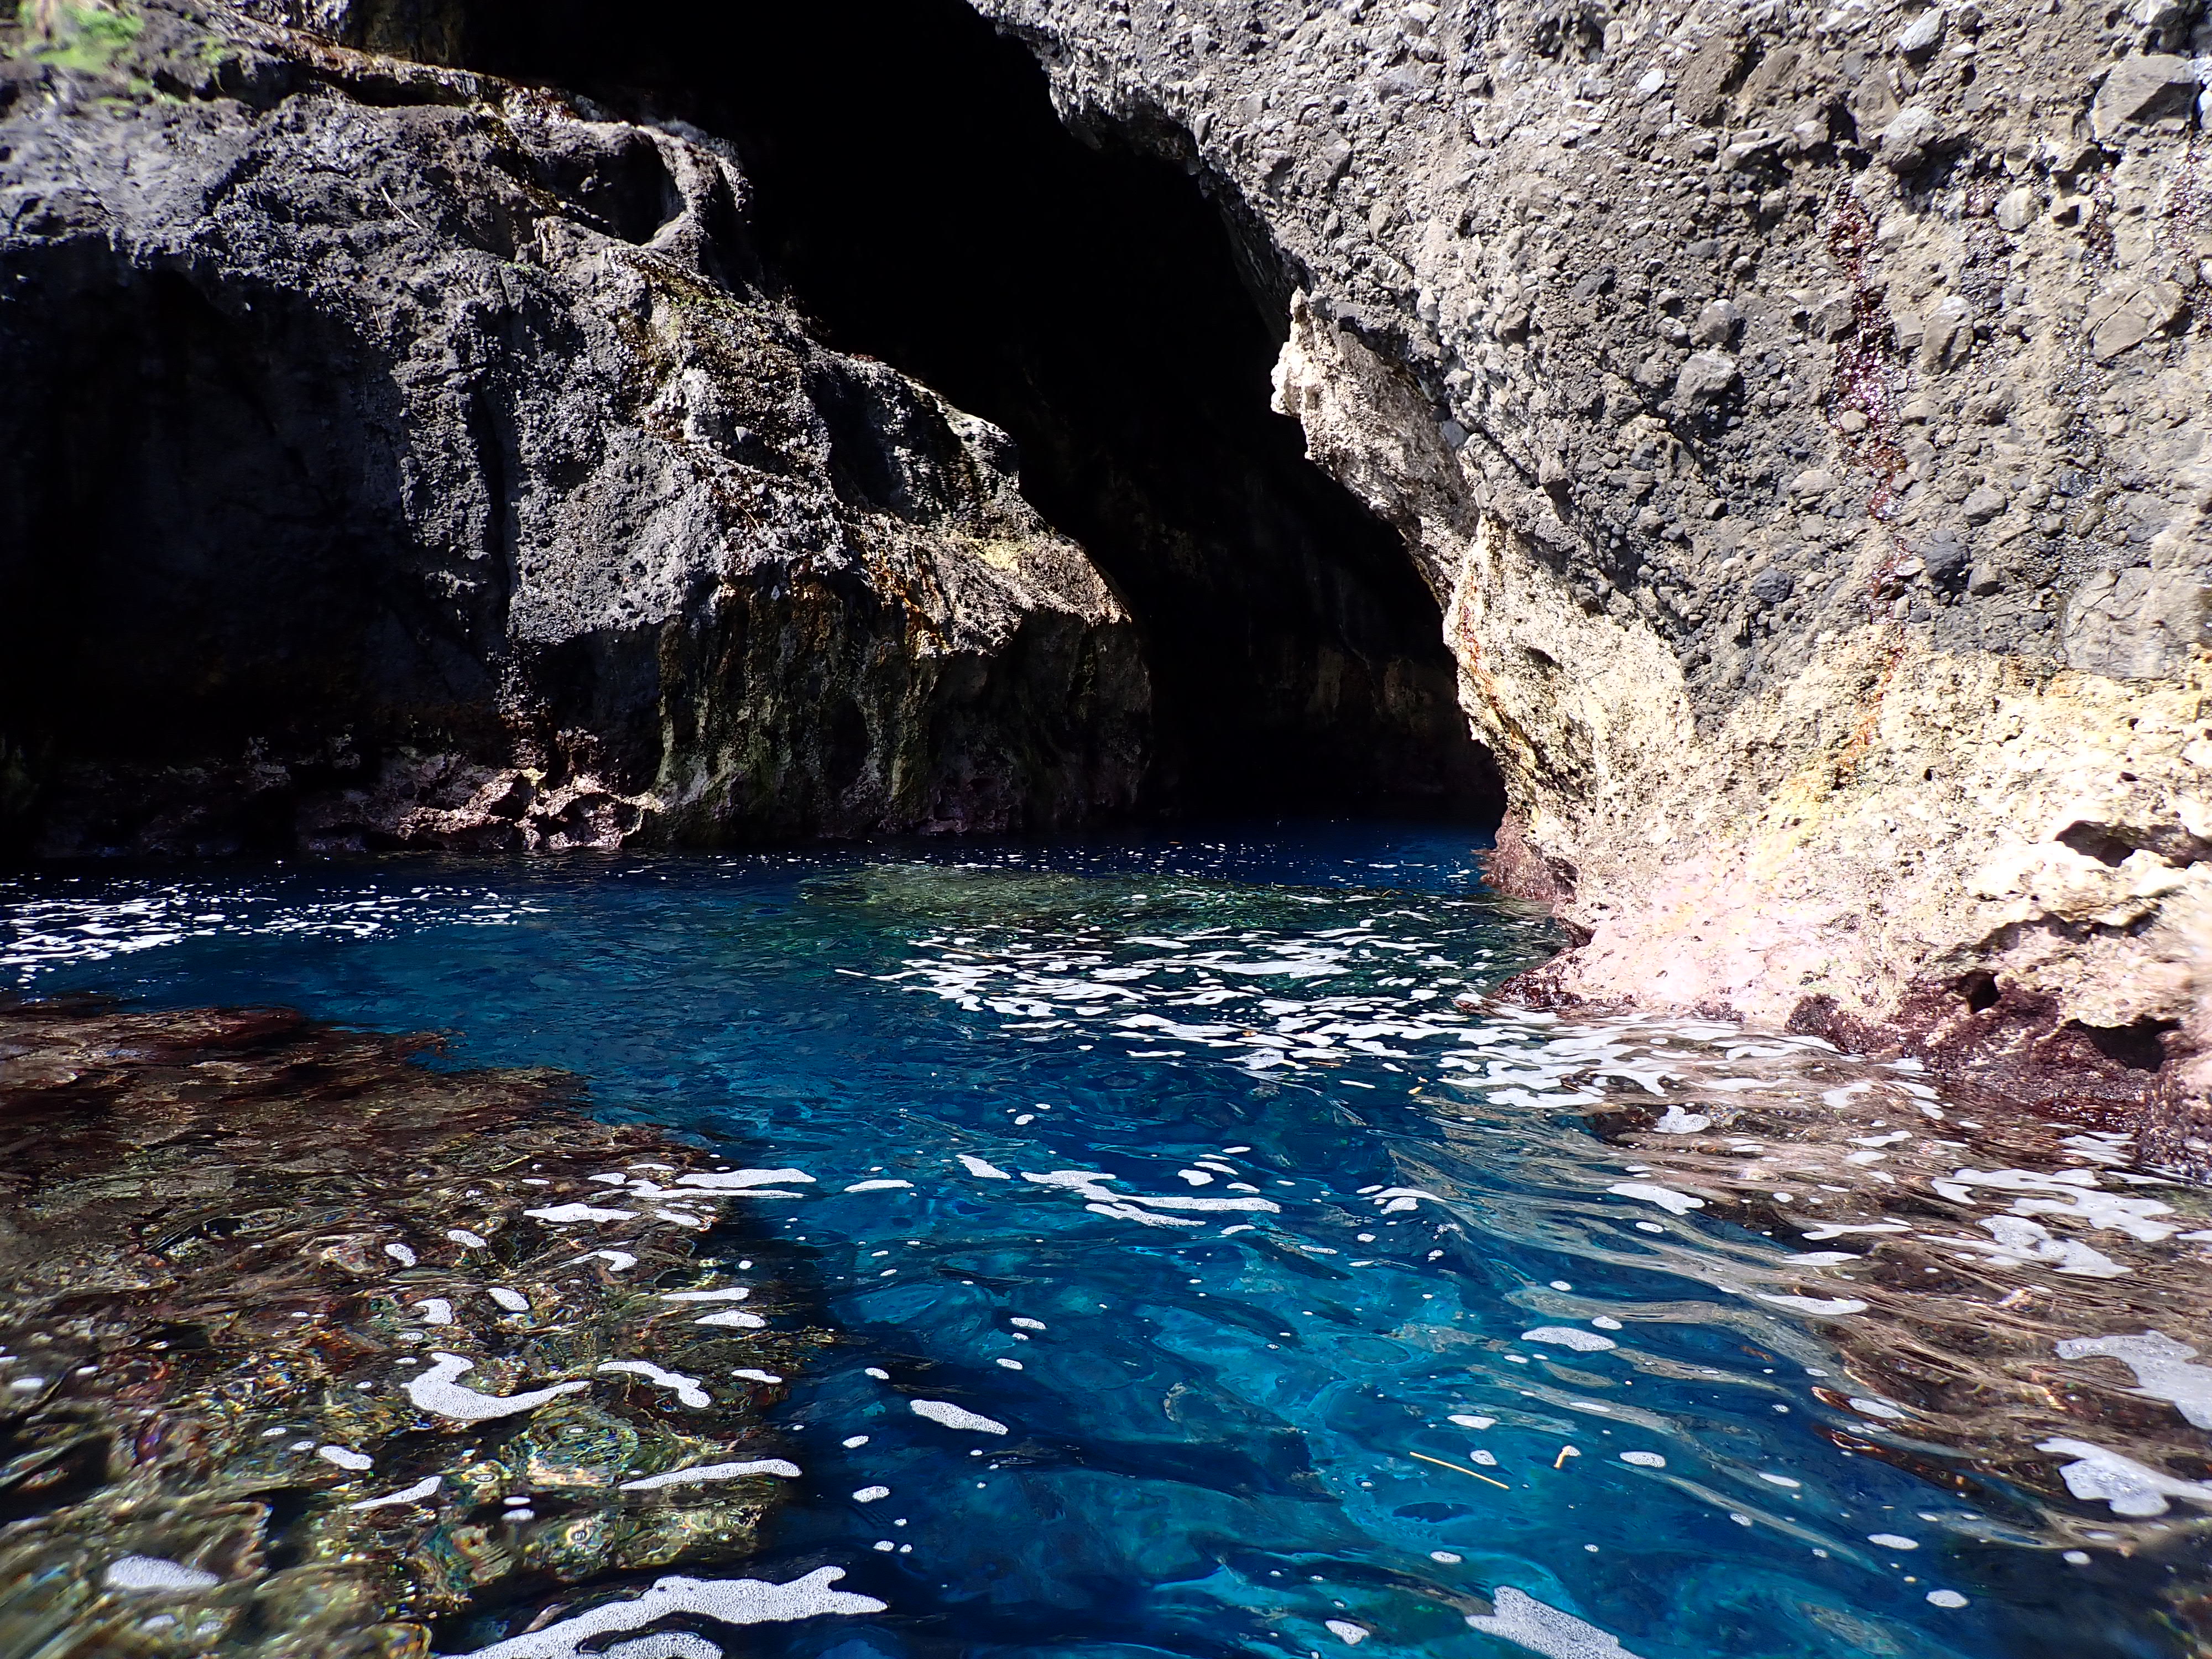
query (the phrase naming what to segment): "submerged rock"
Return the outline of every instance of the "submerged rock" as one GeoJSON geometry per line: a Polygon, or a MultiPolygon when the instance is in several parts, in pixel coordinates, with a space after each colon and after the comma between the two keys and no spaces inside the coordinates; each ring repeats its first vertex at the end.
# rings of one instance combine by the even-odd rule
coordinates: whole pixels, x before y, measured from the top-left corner
{"type": "Polygon", "coordinates": [[[598,1124],[574,1111],[574,1081],[558,1073],[432,1070],[418,1042],[333,1030],[278,1011],[118,1013],[86,1004],[0,1007],[0,1232],[9,1271],[0,1293],[0,1419],[9,1528],[0,1540],[0,1650],[144,1654],[427,1655],[433,1621],[553,1597],[603,1575],[741,1559],[780,1483],[800,1474],[763,1434],[757,1406],[817,1339],[787,1324],[773,1286],[755,1286],[751,1328],[702,1323],[688,1296],[727,1292],[729,1230],[719,1229],[714,1160],[647,1131],[598,1124]],[[600,1218],[545,1218],[586,1195],[600,1218]]]}

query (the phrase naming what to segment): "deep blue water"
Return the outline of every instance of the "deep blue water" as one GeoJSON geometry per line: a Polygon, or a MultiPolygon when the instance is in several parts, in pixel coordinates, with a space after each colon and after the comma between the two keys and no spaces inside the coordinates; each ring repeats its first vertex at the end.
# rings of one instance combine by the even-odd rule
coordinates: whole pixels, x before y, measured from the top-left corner
{"type": "Polygon", "coordinates": [[[16,982],[38,992],[91,988],[158,1006],[276,1002],[359,1026],[451,1033],[451,1064],[560,1065],[588,1078],[597,1109],[696,1136],[738,1163],[810,1172],[804,1196],[726,1206],[844,1339],[793,1380],[779,1428],[804,1471],[751,1571],[778,1579],[832,1563],[886,1613],[750,1629],[731,1650],[764,1654],[1067,1656],[1384,1653],[1664,1658],[2178,1653],[2151,1626],[2076,1595],[2048,1545],[1989,1521],[1944,1488],[1832,1442],[1882,1427],[1813,1395],[1841,1370],[1818,1322],[1743,1289],[1795,1249],[1608,1188],[1635,1179],[1635,1157],[1592,1136],[1583,1111],[1662,1054],[1719,1073],[1788,1069],[1820,1047],[1684,1022],[1572,1023],[1456,1003],[1549,952],[1550,925],[1482,891],[1466,838],[1425,830],[1310,827],[1028,848],[926,847],[506,866],[413,860],[148,876],[40,876],[0,889],[0,943],[16,982]],[[948,1430],[906,1409],[913,1395],[951,1401],[1008,1426],[1004,1437],[948,1430]],[[1469,1626],[1494,1601],[1513,1626],[1501,1635],[1469,1626]]]}

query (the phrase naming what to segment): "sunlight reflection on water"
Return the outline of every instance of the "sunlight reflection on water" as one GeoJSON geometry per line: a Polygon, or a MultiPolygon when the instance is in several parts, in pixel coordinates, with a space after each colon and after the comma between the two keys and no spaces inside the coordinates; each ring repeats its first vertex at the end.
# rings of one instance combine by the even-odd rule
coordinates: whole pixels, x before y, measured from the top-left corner
{"type": "MultiPolygon", "coordinates": [[[[1488,990],[1551,947],[1547,923],[1481,892],[1466,849],[1433,834],[1371,829],[1019,849],[903,849],[496,869],[413,862],[162,882],[32,881],[1,896],[5,964],[40,990],[98,988],[164,1006],[270,1000],[380,1030],[449,1031],[448,1064],[564,1065],[587,1078],[604,1114],[677,1130],[747,1168],[720,1188],[630,1170],[553,1194],[531,1214],[584,1249],[621,1249],[644,1213],[719,1215],[839,1340],[790,1376],[775,1424],[795,1479],[748,1574],[788,1581],[827,1561],[886,1613],[748,1632],[745,1652],[1173,1651],[1761,1655],[2183,1654],[2185,1601],[2199,1593],[2212,1367],[2196,1362],[2209,1223],[2204,1193],[2131,1164],[2125,1139],[2089,1126],[1972,1116],[1920,1073],[1705,1019],[1546,1015],[1494,1001],[1488,990]]],[[[520,1634],[490,1616],[450,1635],[485,1648],[520,1634]]]]}

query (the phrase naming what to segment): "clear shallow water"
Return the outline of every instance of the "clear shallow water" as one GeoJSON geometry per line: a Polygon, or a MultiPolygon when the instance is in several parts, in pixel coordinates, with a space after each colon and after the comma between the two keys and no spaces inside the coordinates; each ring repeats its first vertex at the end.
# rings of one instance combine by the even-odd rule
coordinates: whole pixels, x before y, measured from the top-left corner
{"type": "MultiPolygon", "coordinates": [[[[1682,1169],[1597,1125],[1626,1104],[1635,1127],[1726,1151],[1752,1096],[1790,1109],[1881,1127],[1944,1106],[1911,1076],[1706,1022],[1560,1020],[1486,1003],[1478,994],[1550,949],[1547,925],[1481,892],[1467,848],[1447,837],[1370,828],[1015,850],[909,849],[500,868],[411,861],[164,878],[43,878],[0,890],[0,964],[30,990],[101,989],[157,1006],[270,1001],[374,1029],[449,1032],[451,1063],[568,1066],[588,1079],[599,1110],[672,1127],[745,1165],[804,1171],[793,1198],[729,1198],[721,1212],[842,1339],[793,1376],[776,1428],[799,1477],[750,1572],[781,1582],[828,1564],[887,1610],[754,1626],[729,1650],[796,1655],[1427,1652],[1479,1656],[2148,1655],[2189,1651],[2155,1605],[2191,1498],[2125,1521],[2097,1506],[2069,1517],[1936,1441],[1850,1379],[1854,1328],[1889,1310],[1853,1273],[1870,1247],[1709,1217],[1682,1169]],[[952,1402],[1006,1432],[917,1415],[914,1400],[952,1402]]],[[[2023,1283],[2069,1269],[2020,1237],[2074,1176],[1987,1228],[1952,1240],[1954,1256],[2010,1248],[2023,1283]]],[[[1852,1209],[1860,1185],[1800,1180],[1783,1201],[1831,1207],[1831,1226],[1903,1228],[1852,1209]]],[[[2117,1274],[2181,1230],[2138,1215],[2136,1233],[2082,1232],[2117,1274]]],[[[580,1243],[619,1243],[635,1222],[575,1222],[580,1243]]],[[[449,1632],[458,1651],[519,1630],[484,1623],[449,1632]]]]}

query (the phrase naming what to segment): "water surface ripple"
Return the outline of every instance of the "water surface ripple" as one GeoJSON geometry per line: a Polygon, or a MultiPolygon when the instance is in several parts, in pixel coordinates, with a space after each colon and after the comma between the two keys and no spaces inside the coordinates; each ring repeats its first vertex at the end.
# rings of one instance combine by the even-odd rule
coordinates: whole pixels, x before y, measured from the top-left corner
{"type": "MultiPolygon", "coordinates": [[[[1732,1656],[2167,1656],[2199,1651],[2212,1453],[2212,1359],[2202,1359],[2207,1194],[2135,1164],[2124,1135],[1962,1107],[1917,1072],[1710,1020],[1548,1016],[1493,1000],[1489,989],[1552,948],[1548,923],[1482,890],[1463,842],[1371,826],[981,851],[936,848],[498,867],[404,861],[158,878],[37,877],[0,886],[0,966],[31,993],[96,988],[155,1006],[274,1002],[373,1030],[447,1031],[447,1063],[571,1067],[605,1115],[672,1128],[738,1165],[791,1174],[684,1200],[718,1215],[834,1340],[791,1377],[773,1413],[781,1455],[798,1468],[750,1573],[788,1608],[625,1584],[594,1626],[532,1636],[527,1606],[454,1630],[448,1651],[591,1651],[684,1654],[1327,1655],[1339,1650],[1666,1659],[1732,1656]]],[[[575,1191],[577,1248],[619,1247],[635,1227],[575,1191]]]]}

